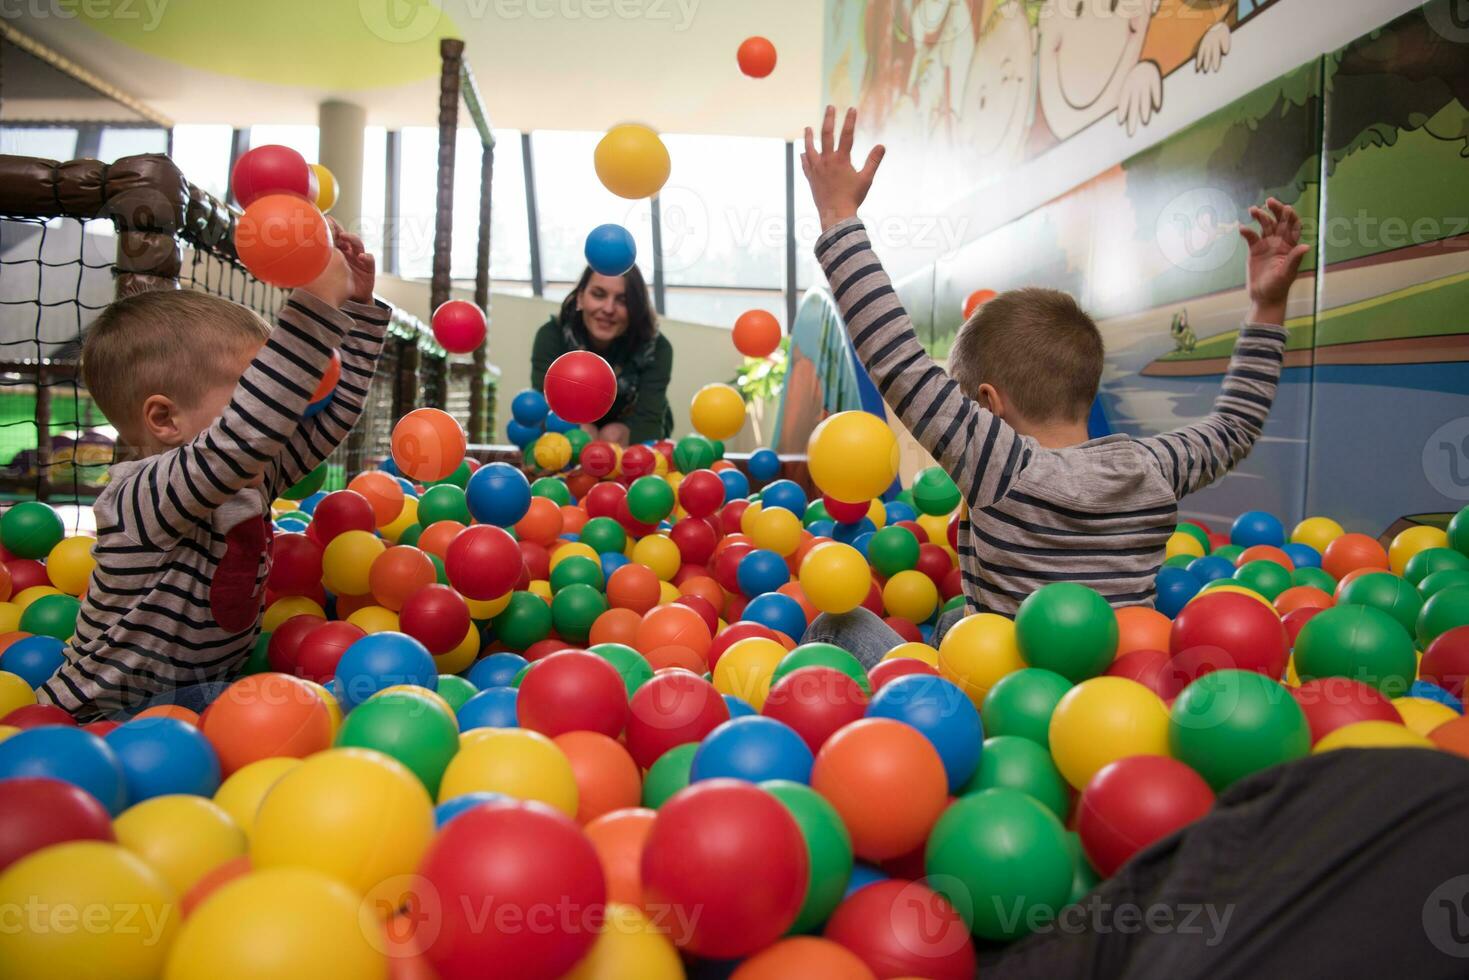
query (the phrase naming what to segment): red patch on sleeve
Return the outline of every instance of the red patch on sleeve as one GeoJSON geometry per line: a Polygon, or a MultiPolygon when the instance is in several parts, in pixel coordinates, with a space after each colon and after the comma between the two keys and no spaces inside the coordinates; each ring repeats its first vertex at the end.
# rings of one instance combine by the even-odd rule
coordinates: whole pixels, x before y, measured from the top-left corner
{"type": "Polygon", "coordinates": [[[264,516],[240,522],[226,533],[226,552],[220,560],[211,584],[210,607],[215,620],[222,629],[232,633],[240,633],[249,629],[261,614],[265,578],[259,575],[262,558],[268,560],[272,531],[269,521],[264,516]]]}

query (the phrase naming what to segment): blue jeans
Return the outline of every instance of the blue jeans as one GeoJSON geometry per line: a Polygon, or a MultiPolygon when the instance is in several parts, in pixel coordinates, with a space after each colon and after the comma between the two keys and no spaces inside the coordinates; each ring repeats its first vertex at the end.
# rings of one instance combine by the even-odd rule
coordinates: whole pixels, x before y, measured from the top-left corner
{"type": "MultiPolygon", "coordinates": [[[[827,642],[846,650],[854,655],[868,671],[875,666],[890,649],[906,641],[879,617],[865,608],[859,607],[850,612],[841,614],[820,614],[809,626],[802,638],[803,642],[827,642]]],[[[960,608],[942,613],[934,630],[933,644],[936,648],[948,630],[965,615],[964,609],[960,608]]]]}
{"type": "Polygon", "coordinates": [[[133,707],[111,714],[112,721],[126,722],[143,711],[156,706],[175,705],[200,713],[220,695],[230,685],[229,680],[187,685],[163,692],[133,707]]]}

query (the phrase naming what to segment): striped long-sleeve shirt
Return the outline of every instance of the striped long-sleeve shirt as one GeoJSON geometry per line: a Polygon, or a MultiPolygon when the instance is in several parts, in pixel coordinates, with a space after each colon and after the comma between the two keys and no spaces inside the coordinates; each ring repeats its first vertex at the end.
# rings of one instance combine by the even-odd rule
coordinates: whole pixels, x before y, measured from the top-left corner
{"type": "Polygon", "coordinates": [[[1245,457],[1260,434],[1272,403],[1281,370],[1286,332],[1281,326],[1249,324],[1243,328],[1212,413],[1193,425],[1153,437],[1110,436],[1059,449],[1043,448],[970,399],[922,347],[860,220],[851,218],[832,227],[817,241],[816,250],[859,357],[891,410],[955,480],[969,504],[969,516],[959,527],[957,552],[969,611],[984,610],[1012,614],[1030,593],[1050,582],[1069,581],[1092,586],[1115,606],[1153,604],[1156,578],[1177,519],[1179,498],[1218,479],[1245,457]]]}
{"type": "Polygon", "coordinates": [[[190,443],[164,453],[112,466],[109,483],[94,507],[97,522],[96,567],[63,666],[40,688],[40,695],[86,721],[135,705],[159,693],[188,684],[227,679],[247,657],[258,634],[265,582],[270,568],[269,502],[316,466],[344,440],[362,412],[390,317],[384,305],[349,303],[340,311],[307,293],[297,292],[288,300],[268,340],[246,370],[222,416],[190,443]],[[319,413],[303,420],[305,409],[334,349],[339,349],[343,372],[331,402],[319,413]]]}

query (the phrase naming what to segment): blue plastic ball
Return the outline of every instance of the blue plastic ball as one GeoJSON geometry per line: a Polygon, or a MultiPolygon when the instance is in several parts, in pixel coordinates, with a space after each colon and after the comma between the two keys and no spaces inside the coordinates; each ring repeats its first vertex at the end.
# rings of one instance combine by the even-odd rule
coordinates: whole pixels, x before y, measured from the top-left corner
{"type": "Polygon", "coordinates": [[[748,462],[748,469],[751,477],[759,481],[767,481],[775,478],[780,470],[780,463],[778,455],[772,450],[768,448],[760,448],[750,455],[748,462]]]}
{"type": "Polygon", "coordinates": [[[601,554],[601,559],[604,581],[610,577],[612,573],[623,566],[631,563],[631,559],[625,554],[613,552],[601,554]]]}
{"type": "Polygon", "coordinates": [[[18,675],[34,689],[45,683],[65,661],[63,641],[50,636],[34,635],[15,641],[0,656],[0,669],[18,675]]]}
{"type": "Polygon", "coordinates": [[[513,399],[511,405],[511,412],[514,420],[524,426],[535,427],[543,423],[549,410],[547,402],[543,394],[535,389],[526,389],[519,392],[513,399]]]}
{"type": "Polygon", "coordinates": [[[377,464],[378,469],[396,478],[402,475],[396,463],[390,455],[377,464]]]}
{"type": "Polygon", "coordinates": [[[305,533],[309,526],[309,522],[300,518],[294,518],[287,515],[275,521],[275,527],[283,533],[305,533]]]}
{"type": "Polygon", "coordinates": [[[436,829],[442,829],[450,820],[472,808],[485,804],[515,803],[515,799],[500,793],[485,791],[476,791],[452,798],[437,805],[434,810],[436,829]]]}
{"type": "Polygon", "coordinates": [[[762,508],[782,508],[790,511],[799,517],[803,516],[808,502],[806,492],[794,481],[781,479],[765,487],[761,493],[762,508]]]}
{"type": "Polygon", "coordinates": [[[973,775],[979,765],[983,735],[980,715],[970,698],[957,686],[944,678],[926,675],[908,675],[891,681],[874,694],[867,711],[867,717],[892,719],[908,725],[923,734],[936,749],[945,768],[950,792],[957,792],[973,775]]]}
{"type": "Polygon", "coordinates": [[[1159,570],[1156,581],[1157,598],[1155,603],[1157,610],[1170,618],[1176,617],[1188,601],[1194,597],[1203,587],[1203,583],[1189,571],[1181,568],[1165,566],[1159,570]]]}
{"type": "Polygon", "coordinates": [[[829,519],[821,519],[812,522],[806,526],[806,530],[816,537],[825,537],[830,538],[835,532],[836,522],[829,519]]]}
{"type": "Polygon", "coordinates": [[[550,432],[566,433],[579,428],[577,424],[566,421],[557,415],[553,411],[547,413],[546,424],[546,430],[550,432]]]}
{"type": "Polygon", "coordinates": [[[750,493],[750,482],[744,473],[736,469],[726,469],[717,473],[725,488],[725,501],[731,501],[747,497],[750,493]]]}
{"type": "Polygon", "coordinates": [[[1275,516],[1263,511],[1248,511],[1236,518],[1231,527],[1230,536],[1231,543],[1243,547],[1262,545],[1279,547],[1286,542],[1285,530],[1281,522],[1275,516]]]}
{"type": "Polygon", "coordinates": [[[857,522],[849,524],[843,523],[835,523],[832,538],[840,543],[853,544],[860,536],[873,534],[877,530],[873,521],[866,516],[857,522]]]}
{"type": "Polygon", "coordinates": [[[1429,699],[1448,706],[1452,708],[1462,715],[1464,710],[1463,701],[1444,688],[1430,681],[1419,679],[1414,681],[1407,692],[1407,696],[1429,699]]]}
{"type": "Polygon", "coordinates": [[[847,887],[843,897],[848,898],[863,887],[881,881],[889,880],[889,876],[878,868],[861,862],[857,862],[853,864],[847,887]]]}
{"type": "MultiPolygon", "coordinates": [[[[920,633],[921,641],[927,644],[934,645],[932,642],[935,627],[933,623],[917,624],[920,633]]],[[[935,610],[934,616],[937,617],[942,614],[942,606],[935,610]]]]}
{"type": "Polygon", "coordinates": [[[607,276],[622,276],[631,269],[636,260],[636,245],[632,234],[625,228],[616,224],[609,223],[596,226],[587,236],[584,247],[584,255],[589,266],[598,273],[607,276]]]}
{"type": "Polygon", "coordinates": [[[756,622],[785,634],[790,639],[798,641],[804,634],[807,624],[804,612],[798,601],[790,596],[775,591],[757,596],[750,600],[740,618],[745,621],[756,622]]]}
{"type": "Polygon", "coordinates": [[[401,477],[396,477],[396,481],[403,490],[405,495],[417,499],[420,495],[416,486],[410,481],[401,477]]]}
{"type": "Polygon", "coordinates": [[[431,655],[421,641],[400,632],[386,631],[367,635],[348,646],[338,663],[335,677],[340,683],[342,708],[349,710],[387,687],[398,685],[416,685],[432,690],[437,690],[438,673],[431,655]]]}
{"type": "Polygon", "coordinates": [[[458,714],[459,729],[463,732],[478,728],[508,728],[519,727],[517,707],[518,689],[507,686],[498,686],[482,690],[460,706],[458,714]]]}
{"type": "Polygon", "coordinates": [[[858,535],[851,543],[851,546],[855,548],[862,554],[864,558],[868,557],[869,547],[871,540],[875,537],[875,532],[869,531],[858,535]]]}
{"type": "Polygon", "coordinates": [[[733,719],[718,726],[705,737],[694,755],[690,771],[690,783],[715,778],[733,778],[756,783],[774,779],[781,779],[808,784],[815,758],[808,745],[792,728],[777,720],[757,715],[733,719]]]}
{"type": "Polygon", "coordinates": [[[0,779],[15,777],[48,777],[66,782],[89,792],[115,817],[128,804],[125,774],[117,755],[103,739],[87,731],[63,725],[50,725],[21,731],[0,743],[0,779]]]}
{"type": "Polygon", "coordinates": [[[740,561],[737,570],[737,580],[741,590],[745,595],[751,598],[775,591],[790,581],[790,571],[783,557],[773,551],[765,549],[755,549],[746,554],[740,561]]]}
{"type": "Polygon", "coordinates": [[[730,719],[749,716],[758,714],[754,707],[737,696],[729,694],[723,694],[722,696],[729,710],[730,719]]]}
{"type": "Polygon", "coordinates": [[[335,388],[330,392],[321,399],[315,402],[308,404],[303,413],[305,418],[312,418],[318,414],[332,402],[335,394],[335,388]]]}
{"type": "Polygon", "coordinates": [[[180,794],[212,797],[220,785],[221,773],[217,755],[212,745],[196,727],[176,718],[151,717],[131,720],[108,733],[103,739],[116,755],[123,769],[129,806],[158,796],[180,794]]]}
{"type": "Polygon", "coordinates": [[[886,524],[890,526],[901,521],[916,521],[917,513],[913,507],[900,500],[894,500],[885,503],[884,508],[885,512],[886,524]]]}
{"type": "Polygon", "coordinates": [[[530,508],[531,496],[530,484],[521,470],[504,462],[493,462],[482,466],[470,476],[465,492],[469,511],[478,523],[509,527],[523,519],[530,508]]]}
{"type": "Polygon", "coordinates": [[[473,664],[465,676],[477,688],[482,691],[495,687],[508,687],[519,672],[527,666],[528,660],[518,654],[507,652],[498,652],[485,657],[473,664]]]}
{"type": "Polygon", "coordinates": [[[318,491],[309,495],[298,502],[298,510],[308,515],[313,515],[317,505],[328,495],[323,491],[318,491]]]}
{"type": "Polygon", "coordinates": [[[1231,578],[1236,570],[1235,565],[1226,558],[1216,555],[1211,555],[1198,558],[1188,564],[1186,570],[1197,578],[1201,584],[1221,579],[1231,578]]]}
{"type": "Polygon", "coordinates": [[[507,424],[506,428],[507,438],[516,446],[524,448],[541,436],[543,432],[540,426],[531,426],[523,425],[512,418],[507,424]]]}
{"type": "Polygon", "coordinates": [[[1320,552],[1308,545],[1292,542],[1288,542],[1281,546],[1283,550],[1297,568],[1307,567],[1322,568],[1322,556],[1320,552]]]}

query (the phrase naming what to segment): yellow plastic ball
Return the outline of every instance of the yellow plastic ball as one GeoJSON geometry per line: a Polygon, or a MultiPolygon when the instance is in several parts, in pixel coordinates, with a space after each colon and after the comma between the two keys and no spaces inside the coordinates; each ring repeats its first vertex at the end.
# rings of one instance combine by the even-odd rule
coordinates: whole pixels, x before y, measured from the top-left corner
{"type": "Polygon", "coordinates": [[[883,656],[882,660],[900,659],[907,658],[916,659],[935,667],[939,666],[939,653],[935,648],[925,643],[917,642],[906,642],[893,647],[883,656]]]}
{"type": "Polygon", "coordinates": [[[537,466],[546,471],[555,472],[564,469],[570,462],[572,454],[571,444],[565,435],[555,432],[548,432],[539,437],[534,444],[533,457],[537,466]]]}
{"type": "Polygon", "coordinates": [[[183,895],[203,876],[217,867],[244,854],[247,847],[246,835],[229,813],[207,798],[180,794],[155,797],[136,804],[119,815],[112,823],[118,843],[132,851],[160,873],[177,894],[183,895]]]}
{"type": "Polygon", "coordinates": [[[1390,569],[1394,574],[1402,575],[1409,560],[1420,552],[1428,549],[1449,547],[1447,534],[1444,529],[1426,525],[1405,529],[1393,538],[1389,547],[1389,557],[1390,569]]]}
{"type": "Polygon", "coordinates": [[[36,600],[46,596],[64,594],[58,589],[51,586],[32,586],[11,597],[10,602],[23,610],[36,600]]]}
{"type": "Polygon", "coordinates": [[[792,512],[781,507],[775,507],[760,511],[753,523],[751,538],[757,548],[768,549],[784,557],[791,555],[800,547],[803,527],[800,519],[792,512]]]}
{"type": "Polygon", "coordinates": [[[763,504],[757,500],[750,503],[741,515],[740,522],[740,532],[748,536],[753,534],[755,520],[763,512],[763,504]]]}
{"type": "Polygon", "coordinates": [[[287,620],[300,615],[312,615],[325,618],[325,612],[322,606],[309,597],[297,596],[288,596],[278,599],[267,608],[263,614],[261,628],[263,632],[272,632],[287,620]]]}
{"type": "Polygon", "coordinates": [[[302,678],[303,682],[309,686],[327,708],[331,725],[330,730],[330,738],[334,741],[343,721],[343,713],[339,702],[334,694],[322,684],[302,678]]]}
{"type": "Polygon", "coordinates": [[[870,502],[867,514],[867,519],[872,521],[875,530],[881,530],[886,524],[886,508],[884,502],[878,499],[875,499],[870,502]]]}
{"type": "Polygon", "coordinates": [[[0,633],[14,632],[18,630],[21,616],[23,612],[22,608],[12,601],[0,602],[0,633]]]}
{"type": "Polygon", "coordinates": [[[0,977],[4,980],[78,980],[83,977],[112,980],[153,980],[163,974],[164,962],[178,929],[177,896],[160,873],[120,844],[80,840],[52,846],[31,853],[0,872],[0,910],[5,910],[5,923],[0,929],[0,977]]]}
{"type": "Polygon", "coordinates": [[[947,631],[938,649],[938,665],[941,675],[961,688],[978,709],[991,688],[1002,678],[1027,666],[1019,653],[1013,621],[1001,615],[990,613],[979,613],[966,616],[947,631]]]}
{"type": "Polygon", "coordinates": [[[1369,720],[1349,724],[1336,729],[1319,740],[1312,748],[1313,754],[1346,748],[1406,748],[1413,747],[1431,749],[1438,748],[1434,742],[1404,725],[1382,720],[1369,720]]]}
{"type": "Polygon", "coordinates": [[[929,576],[917,570],[905,570],[897,573],[888,580],[882,591],[884,605],[889,614],[916,623],[926,622],[937,607],[940,600],[938,589],[929,576]]]}
{"type": "Polygon", "coordinates": [[[347,622],[357,626],[369,634],[384,632],[400,632],[400,619],[397,613],[384,607],[378,606],[367,606],[355,611],[347,617],[347,622]]]}
{"type": "Polygon", "coordinates": [[[1138,682],[1122,677],[1101,676],[1086,680],[1069,690],[1056,705],[1049,724],[1048,737],[1053,757],[1061,774],[1077,790],[1083,789],[1097,771],[1109,763],[1125,757],[1139,755],[1169,756],[1168,710],[1161,698],[1138,682]]]}
{"type": "Polygon", "coordinates": [[[46,574],[54,587],[69,595],[80,596],[86,592],[93,571],[96,566],[93,550],[96,544],[96,538],[84,536],[65,538],[50,551],[45,563],[46,574]]]}
{"type": "Polygon", "coordinates": [[[1392,703],[1399,713],[1405,726],[1419,735],[1426,737],[1435,729],[1445,723],[1459,718],[1460,714],[1451,707],[1441,702],[1426,698],[1405,696],[1393,699],[1392,703]]]}
{"type": "Polygon", "coordinates": [[[660,477],[666,478],[670,469],[668,458],[662,452],[654,452],[654,466],[653,475],[660,477]]]}
{"type": "Polygon", "coordinates": [[[1323,552],[1330,543],[1345,532],[1344,528],[1335,521],[1325,517],[1310,517],[1300,522],[1293,530],[1290,538],[1292,542],[1309,546],[1319,552],[1323,552]]]}
{"type": "Polygon", "coordinates": [[[513,590],[495,599],[483,601],[464,598],[473,620],[483,621],[492,619],[509,606],[513,594],[513,590]]]}
{"type": "Polygon", "coordinates": [[[637,907],[608,901],[605,912],[605,925],[588,954],[562,980],[682,980],[686,975],[678,952],[666,936],[637,907]]]}
{"type": "Polygon", "coordinates": [[[660,596],[657,605],[668,605],[678,600],[682,594],[678,587],[667,581],[659,580],[660,596]]]}
{"type": "Polygon", "coordinates": [[[394,544],[398,543],[405,532],[417,522],[418,508],[418,499],[410,496],[405,495],[403,506],[398,515],[393,521],[379,529],[383,537],[394,544]]]}
{"type": "Polygon", "coordinates": [[[1258,601],[1278,614],[1273,604],[1265,596],[1241,583],[1231,581],[1223,584],[1213,585],[1209,588],[1202,590],[1187,601],[1191,603],[1205,596],[1221,592],[1232,592],[1248,596],[1258,601]]]}
{"type": "Polygon", "coordinates": [[[709,439],[720,441],[730,439],[739,433],[744,424],[746,411],[744,400],[732,385],[717,383],[704,386],[693,397],[690,408],[690,421],[697,432],[709,439]]]}
{"type": "Polygon", "coordinates": [[[671,168],[671,162],[668,151],[656,132],[647,126],[631,123],[613,126],[599,142],[594,152],[594,169],[604,186],[615,195],[629,199],[647,198],[657,194],[668,178],[671,168]]]}
{"type": "Polygon", "coordinates": [[[23,678],[12,672],[0,671],[0,719],[19,708],[36,703],[35,692],[23,678]]]}
{"type": "Polygon", "coordinates": [[[438,672],[442,674],[459,674],[473,664],[481,650],[481,636],[478,628],[472,621],[463,639],[456,647],[444,654],[433,657],[438,672]]]}
{"type": "Polygon", "coordinates": [[[373,695],[367,700],[371,700],[391,694],[407,695],[425,700],[429,709],[441,711],[451,718],[455,718],[455,712],[449,704],[438,692],[417,685],[407,684],[391,685],[373,695]]]}
{"type": "Polygon", "coordinates": [[[1165,560],[1182,555],[1193,557],[1203,557],[1205,553],[1203,545],[1194,537],[1188,534],[1180,532],[1175,532],[1169,538],[1165,547],[1165,560]]]}
{"type": "Polygon", "coordinates": [[[899,450],[895,435],[883,419],[864,411],[844,411],[831,416],[819,424],[811,434],[808,445],[808,459],[811,478],[820,489],[840,501],[856,503],[876,498],[890,487],[899,470],[899,450]]]}
{"type": "Polygon", "coordinates": [[[370,593],[369,569],[372,564],[386,549],[384,541],[371,532],[360,530],[348,530],[332,539],[325,547],[322,559],[323,583],[327,590],[337,595],[361,596],[370,593]]]}
{"type": "Polygon", "coordinates": [[[254,868],[305,867],[328,874],[363,896],[393,877],[413,873],[435,832],[433,805],[421,781],[399,762],[373,750],[333,749],[313,755],[279,779],[259,805],[249,855],[254,868]]]}
{"type": "Polygon", "coordinates": [[[571,557],[583,557],[600,563],[600,555],[589,545],[579,542],[566,542],[556,548],[555,554],[551,555],[548,567],[553,571],[562,562],[571,557]]]}
{"type": "Polygon", "coordinates": [[[213,801],[231,817],[248,839],[253,833],[256,815],[264,797],[282,777],[302,764],[302,759],[286,757],[272,757],[251,762],[237,770],[224,781],[214,795],[213,801]]]}
{"type": "Polygon", "coordinates": [[[497,792],[519,799],[540,801],[574,818],[579,804],[579,793],[570,761],[553,741],[540,733],[525,729],[482,728],[462,735],[460,748],[445,770],[439,793],[440,802],[472,792],[497,792]]]}
{"type": "Polygon", "coordinates": [[[333,173],[326,167],[320,164],[308,164],[318,180],[318,192],[315,202],[318,209],[324,214],[329,212],[337,201],[339,190],[337,181],[333,173]]]}
{"type": "Polygon", "coordinates": [[[4,742],[7,739],[19,733],[23,729],[10,725],[0,725],[0,742],[4,742]]]}
{"type": "Polygon", "coordinates": [[[272,511],[277,515],[299,510],[299,502],[282,498],[276,498],[271,505],[272,511]]]}
{"type": "Polygon", "coordinates": [[[719,659],[713,673],[713,684],[720,693],[736,696],[753,706],[758,713],[762,709],[769,692],[776,667],[787,654],[785,647],[777,641],[762,637],[750,637],[733,643],[719,659]]]}
{"type": "Polygon", "coordinates": [[[798,578],[802,591],[813,606],[822,612],[838,614],[849,612],[860,605],[869,593],[872,581],[870,571],[866,561],[858,550],[844,543],[833,542],[815,547],[806,554],[801,563],[798,578]]]}
{"type": "Polygon", "coordinates": [[[632,562],[647,566],[663,581],[671,581],[681,567],[682,557],[677,545],[665,534],[653,534],[641,538],[633,548],[632,562]]]}
{"type": "Polygon", "coordinates": [[[929,542],[948,549],[947,529],[949,518],[943,515],[936,515],[920,514],[916,521],[928,536],[929,542]]]}
{"type": "Polygon", "coordinates": [[[543,579],[533,580],[528,584],[526,591],[540,598],[548,604],[552,601],[553,595],[552,590],[548,581],[543,579]]]}
{"type": "Polygon", "coordinates": [[[1285,683],[1289,687],[1300,687],[1302,683],[1294,663],[1294,658],[1293,654],[1288,658],[1285,683]]]}
{"type": "Polygon", "coordinates": [[[164,980],[255,980],[266,976],[280,980],[311,980],[330,977],[334,980],[385,980],[389,975],[385,936],[370,903],[335,879],[308,868],[276,868],[249,873],[223,885],[198,906],[184,922],[169,956],[164,980]]]}

